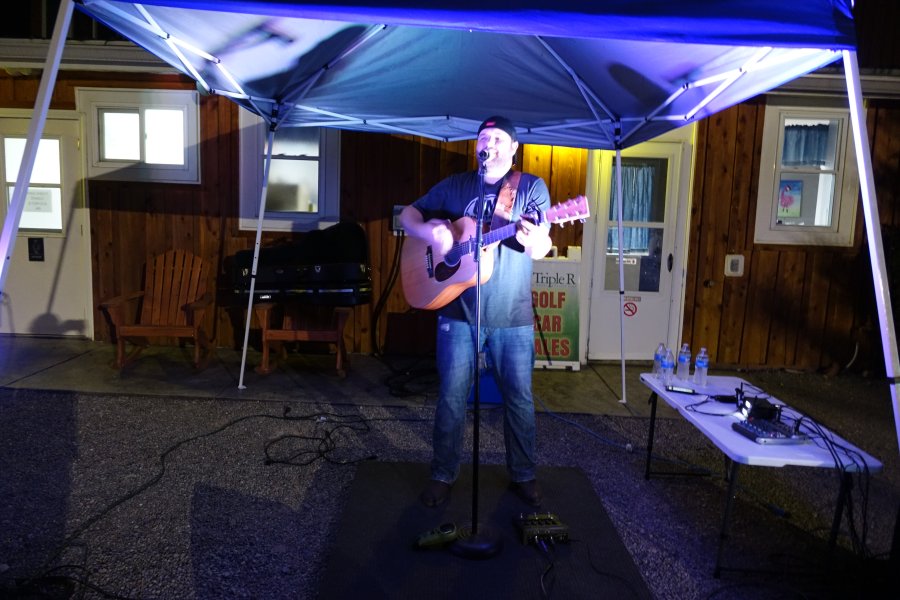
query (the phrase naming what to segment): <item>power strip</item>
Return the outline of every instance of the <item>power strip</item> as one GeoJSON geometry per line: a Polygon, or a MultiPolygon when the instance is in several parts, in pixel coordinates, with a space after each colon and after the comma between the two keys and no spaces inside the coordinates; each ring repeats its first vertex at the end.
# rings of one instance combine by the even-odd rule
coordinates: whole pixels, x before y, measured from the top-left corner
{"type": "Polygon", "coordinates": [[[520,533],[522,544],[535,543],[539,541],[552,542],[569,542],[569,527],[560,521],[558,517],[551,513],[535,513],[527,515],[521,515],[513,520],[520,533]]]}

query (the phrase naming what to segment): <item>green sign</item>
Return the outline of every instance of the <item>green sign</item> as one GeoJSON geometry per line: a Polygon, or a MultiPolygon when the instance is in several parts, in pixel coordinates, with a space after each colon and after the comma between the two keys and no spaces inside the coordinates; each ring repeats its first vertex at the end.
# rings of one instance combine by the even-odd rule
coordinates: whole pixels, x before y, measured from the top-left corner
{"type": "Polygon", "coordinates": [[[532,283],[532,299],[535,312],[535,341],[536,363],[541,366],[563,366],[579,365],[579,317],[578,294],[578,274],[579,262],[564,260],[544,260],[535,262],[532,283]]]}

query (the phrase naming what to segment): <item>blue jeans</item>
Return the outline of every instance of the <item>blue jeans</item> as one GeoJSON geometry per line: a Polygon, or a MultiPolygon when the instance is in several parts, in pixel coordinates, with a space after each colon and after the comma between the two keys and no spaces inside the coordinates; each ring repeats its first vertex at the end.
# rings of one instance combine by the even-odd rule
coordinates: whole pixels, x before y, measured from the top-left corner
{"type": "MultiPolygon", "coordinates": [[[[504,402],[504,432],[507,468],[512,482],[523,482],[535,479],[535,419],[532,392],[532,377],[534,365],[534,334],[532,325],[522,327],[502,328],[482,328],[480,340],[492,366],[494,376],[504,402]]],[[[474,346],[475,326],[466,322],[438,317],[436,364],[440,379],[440,388],[433,430],[433,457],[431,465],[431,478],[452,484],[458,476],[465,430],[467,402],[473,387],[476,354],[474,346]]]]}

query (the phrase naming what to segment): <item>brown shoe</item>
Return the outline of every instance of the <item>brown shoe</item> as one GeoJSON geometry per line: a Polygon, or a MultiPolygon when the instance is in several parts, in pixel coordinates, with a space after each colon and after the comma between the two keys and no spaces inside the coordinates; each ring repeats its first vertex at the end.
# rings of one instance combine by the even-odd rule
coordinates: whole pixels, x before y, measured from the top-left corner
{"type": "Polygon", "coordinates": [[[448,499],[450,495],[451,485],[442,481],[436,480],[430,480],[428,484],[419,496],[420,501],[427,507],[436,507],[445,503],[448,499]]]}
{"type": "Polygon", "coordinates": [[[530,505],[536,507],[540,506],[542,501],[542,491],[537,479],[526,481],[513,483],[513,488],[517,495],[524,501],[530,505]]]}

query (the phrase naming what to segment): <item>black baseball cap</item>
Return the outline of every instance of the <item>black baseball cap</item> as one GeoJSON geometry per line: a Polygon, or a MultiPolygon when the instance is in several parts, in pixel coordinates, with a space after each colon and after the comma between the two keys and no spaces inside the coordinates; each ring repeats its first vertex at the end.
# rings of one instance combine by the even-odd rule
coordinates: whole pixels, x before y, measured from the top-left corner
{"type": "Polygon", "coordinates": [[[480,133],[483,129],[490,128],[496,128],[505,131],[511,138],[513,142],[517,142],[517,135],[515,127],[509,119],[501,116],[493,116],[484,120],[479,127],[477,133],[480,133]]]}

